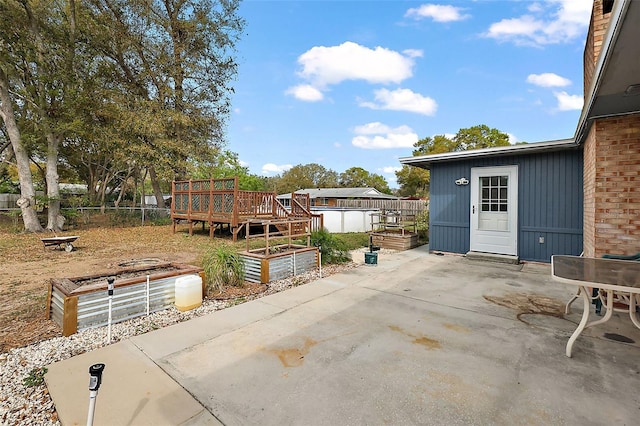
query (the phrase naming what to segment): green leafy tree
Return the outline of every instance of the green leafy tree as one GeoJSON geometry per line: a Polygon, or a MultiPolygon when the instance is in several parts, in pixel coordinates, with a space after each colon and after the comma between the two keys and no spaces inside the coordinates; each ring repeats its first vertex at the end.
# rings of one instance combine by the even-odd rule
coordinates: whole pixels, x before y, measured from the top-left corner
{"type": "Polygon", "coordinates": [[[105,69],[110,70],[114,76],[113,85],[122,92],[119,112],[124,134],[134,143],[130,145],[130,157],[148,170],[156,198],[162,196],[159,180],[169,181],[175,177],[185,179],[190,159],[211,157],[224,143],[224,126],[230,110],[231,83],[237,72],[237,64],[233,56],[235,46],[244,27],[244,20],[238,15],[239,1],[193,0],[172,0],[158,1],[136,0],[90,0],[90,9],[95,37],[92,46],[101,52],[105,69]]]}
{"type": "MultiPolygon", "coordinates": [[[[414,144],[413,156],[418,156],[443,153],[510,145],[509,136],[505,133],[485,125],[479,125],[468,128],[460,129],[452,139],[442,135],[423,138],[414,144]]],[[[400,171],[396,172],[397,181],[400,187],[398,193],[402,196],[411,196],[428,197],[430,174],[428,170],[404,165],[400,171]]]]}
{"type": "Polygon", "coordinates": [[[494,128],[490,128],[485,125],[478,125],[468,128],[460,129],[453,139],[458,147],[456,151],[480,149],[485,148],[503,146],[509,146],[509,135],[494,128]]]}
{"type": "Polygon", "coordinates": [[[360,167],[351,167],[339,175],[339,185],[342,187],[372,187],[384,193],[391,194],[391,191],[386,180],[383,176],[377,174],[373,174],[360,167]]]}
{"type": "MultiPolygon", "coordinates": [[[[400,171],[396,172],[397,181],[400,187],[397,193],[401,196],[415,196],[423,198],[428,197],[430,178],[430,174],[428,170],[404,165],[400,171]]],[[[455,141],[443,135],[437,135],[432,138],[428,137],[424,138],[418,141],[413,145],[415,149],[411,152],[413,156],[417,156],[442,153],[456,151],[460,150],[455,141]]]]}
{"type": "Polygon", "coordinates": [[[215,157],[213,161],[199,161],[194,165],[194,169],[190,176],[196,179],[223,178],[238,177],[238,185],[241,190],[262,191],[268,190],[266,178],[249,173],[248,167],[242,166],[238,158],[238,154],[224,149],[220,154],[215,157]]]}
{"type": "Polygon", "coordinates": [[[316,163],[311,163],[304,165],[297,165],[286,171],[278,178],[270,180],[269,183],[273,186],[275,191],[279,194],[293,192],[300,189],[309,188],[329,188],[338,186],[338,174],[334,171],[316,163]]]}
{"type": "Polygon", "coordinates": [[[75,1],[41,2],[7,0],[0,4],[0,20],[3,24],[0,31],[0,102],[2,106],[1,117],[10,137],[18,168],[22,195],[19,201],[26,230],[38,232],[43,229],[30,210],[34,204],[33,177],[28,171],[26,156],[36,164],[47,163],[44,172],[46,179],[46,199],[48,206],[48,229],[58,232],[61,228],[58,166],[60,144],[73,127],[73,101],[76,96],[74,71],[75,67],[76,18],[75,1]]]}

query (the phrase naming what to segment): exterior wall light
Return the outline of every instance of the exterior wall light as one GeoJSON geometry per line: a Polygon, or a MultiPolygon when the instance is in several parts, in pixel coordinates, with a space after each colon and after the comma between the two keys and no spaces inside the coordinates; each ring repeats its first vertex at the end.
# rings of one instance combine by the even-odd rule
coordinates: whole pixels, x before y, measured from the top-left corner
{"type": "Polygon", "coordinates": [[[469,180],[467,178],[463,177],[460,178],[455,181],[456,186],[457,185],[460,186],[464,185],[468,185],[469,184],[469,180]]]}

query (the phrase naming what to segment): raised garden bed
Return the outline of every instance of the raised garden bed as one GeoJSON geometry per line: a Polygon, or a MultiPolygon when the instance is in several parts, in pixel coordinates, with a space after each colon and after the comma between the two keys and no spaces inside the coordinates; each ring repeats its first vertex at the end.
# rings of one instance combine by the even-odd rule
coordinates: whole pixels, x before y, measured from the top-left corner
{"type": "Polygon", "coordinates": [[[417,233],[398,230],[390,230],[388,229],[383,231],[371,232],[372,241],[373,245],[388,249],[399,250],[399,251],[411,249],[419,246],[418,235],[417,233]]]}
{"type": "Polygon", "coordinates": [[[316,268],[319,260],[317,248],[291,244],[282,245],[241,252],[239,255],[244,262],[245,272],[245,280],[254,283],[266,283],[277,280],[288,278],[316,268]]]}
{"type": "Polygon", "coordinates": [[[122,322],[128,319],[169,308],[175,303],[175,283],[178,278],[190,275],[200,275],[204,279],[202,269],[194,266],[149,259],[142,259],[121,264],[117,269],[110,273],[104,273],[71,278],[55,278],[50,281],[48,297],[48,316],[62,328],[64,337],[82,330],[106,325],[108,321],[108,277],[115,277],[112,301],[112,323],[122,322]]]}

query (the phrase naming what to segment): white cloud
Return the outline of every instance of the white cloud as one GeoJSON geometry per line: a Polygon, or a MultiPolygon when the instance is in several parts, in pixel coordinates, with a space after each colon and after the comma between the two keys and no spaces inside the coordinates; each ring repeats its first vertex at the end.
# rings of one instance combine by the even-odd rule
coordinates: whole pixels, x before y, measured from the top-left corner
{"type": "Polygon", "coordinates": [[[567,92],[563,91],[561,92],[554,92],[554,96],[555,96],[558,102],[558,110],[562,111],[577,110],[581,110],[583,106],[584,101],[582,96],[578,95],[569,95],[567,92]]]}
{"type": "Polygon", "coordinates": [[[379,122],[373,122],[362,125],[354,127],[354,133],[359,134],[377,134],[388,133],[392,131],[391,127],[390,127],[379,122]]]}
{"type": "Polygon", "coordinates": [[[386,110],[405,111],[417,113],[425,115],[434,115],[437,109],[437,103],[433,99],[414,92],[409,89],[404,89],[401,88],[391,91],[387,89],[380,89],[375,91],[375,102],[367,102],[361,101],[359,104],[360,106],[378,110],[386,110]]]}
{"type": "Polygon", "coordinates": [[[274,174],[279,174],[292,168],[293,166],[289,164],[283,165],[278,165],[271,163],[267,163],[262,166],[262,173],[263,175],[274,174]]]}
{"type": "Polygon", "coordinates": [[[310,85],[302,84],[290,88],[286,90],[285,94],[294,96],[295,98],[303,101],[314,102],[322,100],[324,96],[321,91],[310,85]]]}
{"type": "Polygon", "coordinates": [[[249,167],[249,163],[240,159],[238,161],[240,166],[245,167],[249,167]]]}
{"type": "Polygon", "coordinates": [[[418,51],[409,49],[409,54],[404,55],[398,52],[378,46],[373,49],[365,47],[353,42],[346,42],[340,45],[328,47],[324,46],[315,46],[304,53],[297,59],[302,68],[298,74],[319,91],[329,85],[338,84],[346,80],[362,80],[372,83],[386,84],[391,83],[399,83],[413,75],[414,58],[418,51]]]}
{"type": "Polygon", "coordinates": [[[508,41],[518,45],[527,45],[540,46],[548,44],[566,43],[583,36],[589,24],[591,14],[592,2],[583,0],[544,0],[528,7],[529,13],[516,18],[504,19],[491,25],[484,35],[502,42],[508,41]]]}
{"type": "Polygon", "coordinates": [[[383,173],[390,174],[395,174],[395,172],[399,171],[403,168],[402,167],[392,166],[386,166],[381,169],[381,170],[383,173]]]}
{"type": "Polygon", "coordinates": [[[541,12],[544,10],[542,6],[538,2],[530,4],[527,9],[531,12],[541,12]]]}
{"type": "Polygon", "coordinates": [[[514,134],[508,133],[507,133],[509,141],[509,143],[513,145],[520,141],[514,134]]]}
{"type": "Polygon", "coordinates": [[[471,16],[462,14],[462,8],[446,5],[428,4],[424,4],[416,8],[409,8],[405,14],[405,17],[409,17],[418,20],[425,18],[430,18],[437,22],[450,22],[464,20],[471,16]]]}
{"type": "Polygon", "coordinates": [[[237,108],[237,107],[233,109],[233,112],[236,114],[240,114],[241,112],[240,108],[237,108]]]}
{"type": "Polygon", "coordinates": [[[419,57],[423,57],[424,52],[420,49],[406,49],[401,52],[404,54],[408,57],[413,58],[419,57]]]}
{"type": "Polygon", "coordinates": [[[342,148],[342,144],[338,142],[334,142],[333,146],[336,148],[342,148]]]}
{"type": "Polygon", "coordinates": [[[567,86],[571,84],[571,80],[565,78],[553,73],[543,73],[541,74],[530,74],[527,78],[527,82],[541,87],[562,87],[567,86]]]}
{"type": "Polygon", "coordinates": [[[378,122],[375,122],[355,127],[353,132],[357,134],[352,140],[352,144],[358,148],[369,149],[411,148],[415,142],[419,140],[418,135],[409,127],[405,125],[393,128],[378,122]]]}

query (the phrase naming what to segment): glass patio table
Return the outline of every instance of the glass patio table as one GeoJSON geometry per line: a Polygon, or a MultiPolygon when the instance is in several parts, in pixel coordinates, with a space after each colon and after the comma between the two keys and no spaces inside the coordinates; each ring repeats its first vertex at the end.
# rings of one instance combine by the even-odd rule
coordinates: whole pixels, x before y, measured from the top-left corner
{"type": "Polygon", "coordinates": [[[577,328],[569,339],[566,348],[566,356],[571,358],[572,346],[576,340],[585,328],[590,327],[607,322],[612,316],[614,309],[614,297],[628,305],[628,312],[633,323],[636,327],[640,328],[640,321],[637,316],[636,307],[640,301],[640,262],[636,261],[554,255],[551,259],[551,273],[554,280],[568,284],[578,286],[579,292],[582,297],[584,305],[582,318],[577,328]],[[591,300],[591,292],[588,288],[599,288],[599,297],[603,297],[605,301],[606,312],[603,318],[596,321],[589,322],[591,300]]]}

